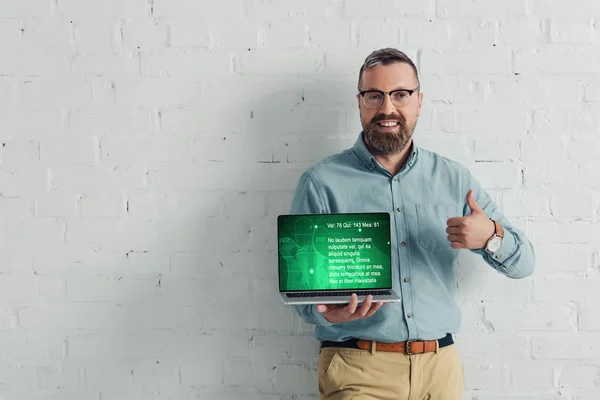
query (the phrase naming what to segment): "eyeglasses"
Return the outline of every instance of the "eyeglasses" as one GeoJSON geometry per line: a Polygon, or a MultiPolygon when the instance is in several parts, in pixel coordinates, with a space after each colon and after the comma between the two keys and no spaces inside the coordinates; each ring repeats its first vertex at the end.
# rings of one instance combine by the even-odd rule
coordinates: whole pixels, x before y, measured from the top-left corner
{"type": "Polygon", "coordinates": [[[389,95],[392,102],[395,106],[400,107],[404,106],[408,104],[413,93],[419,90],[419,86],[413,90],[402,89],[394,90],[389,92],[385,92],[377,90],[359,91],[359,93],[362,97],[364,105],[368,108],[378,108],[382,105],[383,101],[385,95],[389,95]]]}

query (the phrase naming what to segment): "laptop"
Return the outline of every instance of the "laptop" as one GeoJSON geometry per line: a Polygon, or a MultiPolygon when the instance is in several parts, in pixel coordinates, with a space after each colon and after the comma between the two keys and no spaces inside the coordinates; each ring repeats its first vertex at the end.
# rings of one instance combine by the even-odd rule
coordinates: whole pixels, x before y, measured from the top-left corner
{"type": "Polygon", "coordinates": [[[352,294],[357,293],[359,302],[363,302],[370,293],[374,301],[399,302],[401,298],[392,290],[392,280],[390,214],[386,212],[364,213],[279,215],[277,222],[279,291],[284,303],[289,305],[312,304],[341,304],[348,303],[352,294]]]}

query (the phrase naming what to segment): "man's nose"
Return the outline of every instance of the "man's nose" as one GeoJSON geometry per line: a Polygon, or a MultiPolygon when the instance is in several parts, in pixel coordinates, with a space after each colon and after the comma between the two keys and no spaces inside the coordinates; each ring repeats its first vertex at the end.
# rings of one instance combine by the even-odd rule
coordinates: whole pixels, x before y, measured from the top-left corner
{"type": "Polygon", "coordinates": [[[380,108],[379,108],[381,112],[386,114],[387,115],[394,113],[397,111],[395,106],[394,105],[391,100],[391,97],[388,95],[384,95],[382,104],[381,104],[380,108]]]}

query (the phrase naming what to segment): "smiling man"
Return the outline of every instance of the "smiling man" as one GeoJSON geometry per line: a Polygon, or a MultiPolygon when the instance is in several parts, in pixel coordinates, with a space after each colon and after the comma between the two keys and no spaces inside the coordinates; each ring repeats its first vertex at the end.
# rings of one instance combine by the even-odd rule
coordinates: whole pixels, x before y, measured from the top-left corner
{"type": "Polygon", "coordinates": [[[463,371],[453,340],[461,325],[461,314],[454,298],[455,285],[453,267],[458,250],[469,250],[479,255],[496,271],[510,278],[525,278],[533,273],[535,260],[532,246],[522,233],[509,222],[466,168],[458,163],[415,145],[413,135],[423,103],[417,69],[411,59],[400,50],[386,48],[374,52],[368,56],[360,70],[357,99],[363,129],[353,147],[319,162],[303,174],[297,187],[291,209],[292,214],[369,212],[389,212],[391,216],[393,287],[401,296],[402,302],[385,304],[373,302],[370,295],[361,305],[354,294],[347,305],[316,305],[297,306],[296,310],[306,322],[316,325],[315,334],[321,342],[318,370],[320,399],[366,399],[447,400],[460,399],[463,392],[463,371]]]}

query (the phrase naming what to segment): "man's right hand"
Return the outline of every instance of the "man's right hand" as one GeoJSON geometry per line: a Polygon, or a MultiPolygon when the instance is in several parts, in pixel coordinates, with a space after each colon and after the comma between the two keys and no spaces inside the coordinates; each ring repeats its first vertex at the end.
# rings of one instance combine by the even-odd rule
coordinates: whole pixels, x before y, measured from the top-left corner
{"type": "Polygon", "coordinates": [[[346,305],[333,304],[327,305],[317,305],[316,310],[322,313],[327,320],[332,323],[348,322],[372,316],[385,302],[372,302],[372,295],[368,295],[361,307],[358,307],[358,298],[356,294],[352,294],[350,302],[346,305]]]}

